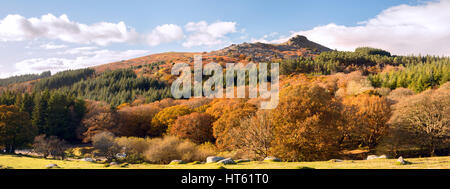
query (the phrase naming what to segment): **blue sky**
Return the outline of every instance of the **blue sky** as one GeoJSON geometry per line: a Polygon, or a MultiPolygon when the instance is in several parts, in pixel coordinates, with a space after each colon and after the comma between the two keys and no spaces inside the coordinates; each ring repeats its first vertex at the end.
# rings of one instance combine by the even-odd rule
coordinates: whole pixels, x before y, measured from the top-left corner
{"type": "Polygon", "coordinates": [[[396,54],[423,54],[450,55],[450,51],[444,43],[449,38],[449,1],[387,0],[355,0],[281,1],[253,0],[239,1],[235,0],[219,1],[194,0],[190,1],[145,1],[141,0],[117,1],[96,0],[64,1],[48,0],[36,1],[14,0],[16,1],[0,1],[0,77],[26,73],[38,73],[46,70],[59,71],[106,63],[154,53],[170,51],[208,51],[218,49],[234,43],[251,42],[257,41],[271,43],[281,42],[297,34],[305,35],[311,40],[339,50],[351,50],[359,46],[373,46],[387,49],[396,54]],[[423,37],[413,43],[409,36],[423,37]],[[424,39],[428,35],[437,36],[432,39],[424,39]]]}

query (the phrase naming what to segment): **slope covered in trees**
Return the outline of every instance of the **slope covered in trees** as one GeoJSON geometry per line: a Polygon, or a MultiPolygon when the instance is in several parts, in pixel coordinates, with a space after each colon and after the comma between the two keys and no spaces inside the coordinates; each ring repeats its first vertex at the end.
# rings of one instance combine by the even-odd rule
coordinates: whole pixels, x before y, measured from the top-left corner
{"type": "Polygon", "coordinates": [[[450,81],[450,59],[446,59],[444,60],[432,61],[423,63],[415,64],[409,64],[404,68],[397,70],[375,74],[370,76],[369,78],[373,86],[378,87],[383,87],[392,89],[399,88],[409,88],[417,92],[421,92],[432,87],[439,86],[449,81],[450,81]]]}
{"type": "Polygon", "coordinates": [[[167,84],[156,79],[145,77],[139,77],[130,69],[120,69],[122,70],[107,71],[95,78],[87,80],[82,80],[70,86],[60,88],[59,91],[79,97],[99,101],[104,101],[115,106],[125,103],[130,103],[139,98],[143,98],[145,102],[151,102],[170,97],[170,89],[167,84]]]}
{"type": "Polygon", "coordinates": [[[56,89],[65,86],[69,86],[81,80],[85,80],[95,74],[95,70],[88,68],[87,69],[71,70],[60,72],[56,74],[51,77],[44,79],[41,80],[35,84],[35,89],[39,91],[42,91],[46,89],[56,89]]]}
{"type": "Polygon", "coordinates": [[[302,73],[313,74],[323,74],[327,75],[340,72],[348,73],[354,71],[361,71],[365,74],[381,72],[386,66],[390,66],[413,65],[434,62],[448,62],[450,59],[445,57],[423,56],[391,56],[389,52],[382,50],[365,47],[356,49],[355,52],[350,52],[334,51],[324,52],[315,57],[300,57],[296,59],[280,60],[280,74],[285,75],[302,73]]]}
{"type": "Polygon", "coordinates": [[[47,71],[40,74],[29,74],[17,76],[15,76],[3,79],[0,79],[0,86],[7,86],[11,84],[13,84],[25,82],[39,79],[46,78],[51,76],[51,72],[49,71],[47,71]]]}

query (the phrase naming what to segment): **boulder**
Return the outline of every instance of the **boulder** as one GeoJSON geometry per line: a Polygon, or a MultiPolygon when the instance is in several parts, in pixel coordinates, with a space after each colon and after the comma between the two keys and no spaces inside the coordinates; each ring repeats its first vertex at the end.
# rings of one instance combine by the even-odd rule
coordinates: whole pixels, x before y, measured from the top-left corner
{"type": "Polygon", "coordinates": [[[332,159],[328,161],[332,162],[343,162],[343,160],[339,159],[332,159]]]}
{"type": "Polygon", "coordinates": [[[379,159],[385,159],[388,157],[385,155],[378,156],[376,155],[369,155],[366,160],[379,159]]]}
{"type": "Polygon", "coordinates": [[[246,159],[240,159],[235,161],[237,162],[235,163],[240,163],[249,162],[252,160],[246,159]]]}
{"type": "Polygon", "coordinates": [[[230,164],[236,164],[236,162],[230,158],[226,158],[228,159],[224,159],[217,162],[223,164],[225,165],[230,164]]]}
{"type": "Polygon", "coordinates": [[[121,159],[126,158],[126,154],[124,153],[117,153],[116,155],[116,159],[117,158],[121,159]]]}
{"type": "Polygon", "coordinates": [[[170,163],[170,165],[184,164],[186,163],[182,160],[172,160],[170,163]]]}
{"type": "Polygon", "coordinates": [[[266,157],[264,160],[264,161],[277,162],[281,162],[281,159],[274,157],[268,156],[270,157],[266,157]]]}
{"type": "Polygon", "coordinates": [[[402,165],[405,165],[406,163],[406,162],[401,155],[397,160],[398,163],[402,165]]]}
{"type": "Polygon", "coordinates": [[[207,156],[206,163],[215,163],[226,158],[222,157],[216,156],[209,156],[208,158],[207,156]]]}
{"type": "Polygon", "coordinates": [[[112,162],[109,164],[110,166],[117,165],[119,164],[116,162],[112,162]]]}
{"type": "Polygon", "coordinates": [[[56,164],[50,164],[45,167],[49,169],[53,168],[57,168],[60,167],[56,164]]]}
{"type": "Polygon", "coordinates": [[[82,161],[93,162],[95,161],[91,158],[83,158],[82,161]]]}

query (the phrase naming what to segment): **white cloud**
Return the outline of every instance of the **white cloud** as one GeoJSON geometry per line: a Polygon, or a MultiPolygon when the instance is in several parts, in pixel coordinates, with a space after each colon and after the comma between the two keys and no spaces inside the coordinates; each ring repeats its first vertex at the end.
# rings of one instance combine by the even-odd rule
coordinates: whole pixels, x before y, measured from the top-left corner
{"type": "Polygon", "coordinates": [[[162,43],[168,43],[177,40],[183,39],[184,35],[184,33],[181,27],[177,25],[171,24],[166,24],[164,25],[158,26],[154,29],[152,31],[146,38],[148,45],[152,46],[156,46],[162,43]]]}
{"type": "MultiPolygon", "coordinates": [[[[349,27],[332,23],[323,26],[319,26],[307,31],[293,32],[291,37],[298,34],[307,36],[311,40],[331,48],[341,50],[353,50],[357,47],[364,46],[368,46],[386,49],[395,54],[403,55],[416,54],[420,54],[443,55],[450,56],[450,0],[442,0],[440,1],[434,1],[414,6],[408,5],[401,5],[389,8],[383,11],[374,18],[358,23],[358,26],[349,27]]],[[[288,40],[288,38],[282,38],[270,42],[280,42],[288,40]]]]}
{"type": "Polygon", "coordinates": [[[112,43],[120,43],[129,42],[135,40],[138,36],[134,29],[128,28],[124,22],[115,23],[101,22],[90,25],[79,23],[72,21],[64,14],[58,17],[51,14],[41,16],[40,18],[31,17],[33,18],[26,18],[20,15],[9,15],[0,21],[0,41],[17,41],[30,40],[39,38],[56,39],[67,42],[74,43],[81,43],[88,44],[92,43],[103,46],[112,43]]]}
{"type": "Polygon", "coordinates": [[[206,46],[221,45],[229,42],[224,41],[227,34],[236,32],[236,22],[222,22],[220,21],[210,24],[204,21],[196,22],[190,22],[187,24],[185,26],[186,31],[191,33],[183,44],[183,46],[188,48],[196,46],[206,46]]]}
{"type": "Polygon", "coordinates": [[[34,73],[40,73],[44,71],[50,70],[54,73],[65,70],[72,69],[76,69],[94,66],[112,62],[129,59],[145,55],[149,53],[149,51],[143,50],[112,51],[110,50],[98,50],[93,52],[89,55],[81,53],[83,55],[73,58],[63,58],[59,57],[49,58],[37,58],[27,59],[19,62],[15,64],[16,69],[20,71],[12,73],[0,73],[0,77],[8,77],[8,76],[25,74],[34,73]]]}
{"type": "Polygon", "coordinates": [[[51,50],[58,49],[67,48],[67,46],[65,45],[59,45],[52,43],[46,43],[48,44],[44,44],[40,46],[40,47],[44,49],[51,50]]]}
{"type": "Polygon", "coordinates": [[[88,46],[84,47],[80,47],[69,49],[59,54],[63,54],[78,55],[91,55],[96,53],[96,49],[97,50],[100,48],[93,46],[88,46]]]}

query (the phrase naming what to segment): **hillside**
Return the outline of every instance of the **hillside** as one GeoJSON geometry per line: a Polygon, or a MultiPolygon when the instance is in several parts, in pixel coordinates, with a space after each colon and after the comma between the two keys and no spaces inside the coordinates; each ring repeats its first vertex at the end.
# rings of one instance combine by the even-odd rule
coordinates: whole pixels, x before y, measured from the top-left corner
{"type": "Polygon", "coordinates": [[[294,59],[300,57],[308,57],[315,56],[326,51],[330,51],[332,50],[314,42],[310,41],[304,36],[296,36],[284,43],[278,44],[252,43],[234,44],[228,47],[216,51],[208,52],[171,52],[156,54],[128,60],[124,60],[94,67],[97,72],[102,72],[106,70],[113,70],[117,69],[128,68],[131,66],[140,66],[150,64],[157,62],[165,62],[169,66],[171,66],[167,63],[179,63],[177,62],[193,63],[193,56],[197,54],[202,54],[205,63],[214,62],[247,62],[251,61],[256,62],[267,62],[276,59],[294,59]]]}
{"type": "MultiPolygon", "coordinates": [[[[296,36],[285,42],[280,44],[267,44],[258,42],[252,43],[234,44],[228,47],[218,50],[210,52],[170,52],[154,54],[127,60],[122,60],[117,62],[107,63],[92,67],[98,74],[110,70],[125,69],[132,68],[137,75],[150,77],[157,72],[165,73],[163,75],[170,74],[171,63],[184,63],[193,64],[193,59],[194,55],[202,54],[204,63],[217,62],[223,64],[223,63],[240,62],[244,63],[253,62],[265,62],[295,59],[302,57],[315,57],[323,52],[332,51],[329,48],[308,40],[305,36],[296,36]]],[[[23,91],[31,91],[32,87],[39,79],[49,77],[49,72],[44,72],[42,76],[38,74],[34,75],[33,74],[13,77],[0,80],[0,91],[11,89],[23,91]]]]}

